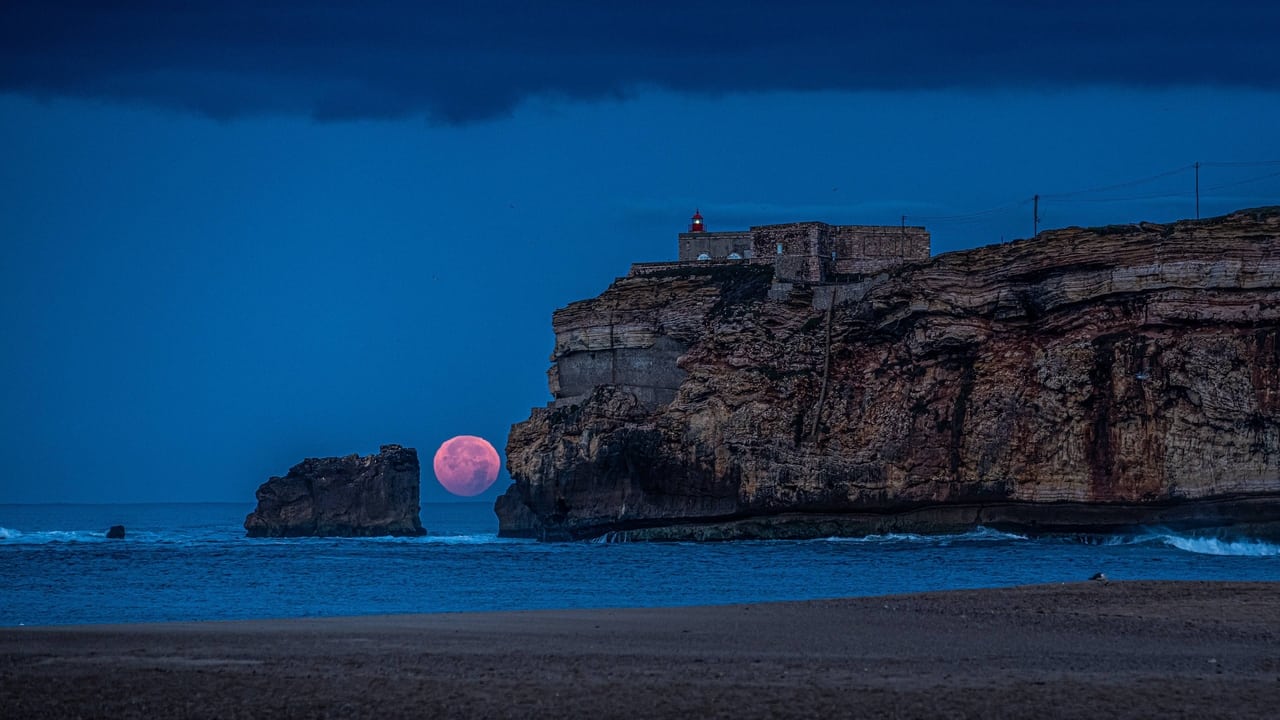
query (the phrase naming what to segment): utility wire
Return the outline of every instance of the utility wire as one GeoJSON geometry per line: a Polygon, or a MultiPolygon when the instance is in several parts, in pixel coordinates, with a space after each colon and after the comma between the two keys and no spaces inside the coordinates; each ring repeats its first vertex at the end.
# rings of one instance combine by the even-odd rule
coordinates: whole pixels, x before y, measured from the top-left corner
{"type": "Polygon", "coordinates": [[[980,218],[1026,205],[1032,201],[1029,199],[1025,199],[994,208],[970,213],[950,215],[910,215],[904,216],[910,219],[917,220],[942,221],[956,221],[974,218],[980,218]]]}
{"type": "Polygon", "coordinates": [[[1132,187],[1175,175],[1194,169],[1194,165],[1186,165],[1165,172],[1131,181],[1110,185],[1061,193],[1040,194],[1042,198],[1058,199],[1104,191],[1132,187]]]}
{"type": "Polygon", "coordinates": [[[1247,167],[1270,166],[1276,166],[1280,165],[1280,160],[1272,160],[1268,161],[1236,162],[1204,162],[1200,163],[1202,167],[1247,167]]]}
{"type": "MultiPolygon", "coordinates": [[[[1071,203],[1116,202],[1135,200],[1189,197],[1194,195],[1195,191],[1172,191],[1112,197],[1092,198],[1082,198],[1078,196],[1133,187],[1189,171],[1195,168],[1196,164],[1189,164],[1149,176],[1120,183],[1059,193],[1040,194],[1040,199],[1051,199],[1071,203]]],[[[935,224],[956,225],[980,222],[993,215],[1029,205],[1033,202],[1031,197],[992,208],[968,213],[945,215],[904,215],[902,220],[927,221],[935,224]]],[[[1235,162],[1225,161],[1200,162],[1199,167],[1271,167],[1280,166],[1280,160],[1235,162]]],[[[1278,176],[1280,171],[1237,181],[1201,188],[1200,194],[1208,191],[1243,185],[1278,176]]]]}
{"type": "MultiPolygon", "coordinates": [[[[1237,186],[1251,183],[1256,181],[1273,177],[1280,176],[1280,171],[1275,172],[1238,181],[1221,184],[1205,188],[1207,190],[1213,190],[1237,186]]],[[[1280,165],[1279,161],[1276,165],[1280,165]]]]}
{"type": "MultiPolygon", "coordinates": [[[[1192,190],[1183,190],[1181,191],[1170,191],[1136,195],[1101,198],[1087,198],[1064,201],[1068,203],[1115,202],[1134,200],[1191,197],[1196,193],[1192,190]]],[[[1280,171],[1270,173],[1240,180],[1201,188],[1200,193],[1202,195],[1209,191],[1249,184],[1265,179],[1280,176],[1280,171]]]]}

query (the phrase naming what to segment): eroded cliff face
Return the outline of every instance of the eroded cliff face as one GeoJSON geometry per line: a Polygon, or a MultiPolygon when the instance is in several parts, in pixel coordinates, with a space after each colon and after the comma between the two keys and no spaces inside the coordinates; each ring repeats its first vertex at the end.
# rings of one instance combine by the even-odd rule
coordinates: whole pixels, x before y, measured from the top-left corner
{"type": "Polygon", "coordinates": [[[555,401],[511,429],[507,466],[516,484],[498,508],[502,532],[568,540],[622,531],[636,538],[800,537],[896,530],[945,531],[981,524],[1025,530],[1107,530],[1140,523],[1216,524],[1280,522],[1280,207],[1204,220],[1045,232],[1037,239],[953,253],[872,278],[854,278],[827,304],[832,288],[796,285],[784,302],[768,300],[771,267],[707,268],[619,279],[604,294],[556,312],[553,323],[557,338],[550,384],[555,401]]]}

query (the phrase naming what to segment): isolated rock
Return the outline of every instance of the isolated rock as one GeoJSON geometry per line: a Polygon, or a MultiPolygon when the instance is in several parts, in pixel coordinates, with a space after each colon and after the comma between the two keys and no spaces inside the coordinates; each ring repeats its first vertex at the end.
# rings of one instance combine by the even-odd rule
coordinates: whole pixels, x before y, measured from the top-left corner
{"type": "Polygon", "coordinates": [[[1153,522],[1181,527],[1234,525],[1273,533],[1280,524],[1280,208],[1265,208],[1207,220],[1049,231],[1034,239],[946,254],[879,275],[848,277],[843,285],[774,285],[770,266],[699,268],[619,278],[598,298],[574,303],[553,315],[556,344],[549,379],[554,401],[511,429],[506,454],[514,486],[496,505],[502,535],[528,532],[532,512],[545,539],[588,538],[615,531],[652,539],[822,536],[896,531],[945,532],[981,525],[1027,532],[1107,532],[1153,522]]]}
{"type": "Polygon", "coordinates": [[[106,538],[111,539],[124,539],[126,535],[126,531],[124,525],[113,525],[106,531],[106,538]]]}
{"type": "Polygon", "coordinates": [[[426,534],[419,519],[420,505],[419,466],[416,450],[395,445],[383,445],[379,454],[362,457],[354,454],[338,458],[307,459],[291,468],[285,477],[272,477],[257,489],[258,506],[246,519],[244,525],[249,537],[346,536],[414,536],[426,534]]]}

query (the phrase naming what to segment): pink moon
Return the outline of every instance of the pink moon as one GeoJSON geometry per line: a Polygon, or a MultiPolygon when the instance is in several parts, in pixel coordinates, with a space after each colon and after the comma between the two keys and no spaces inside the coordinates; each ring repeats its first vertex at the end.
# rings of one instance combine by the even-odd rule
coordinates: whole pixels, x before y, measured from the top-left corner
{"type": "Polygon", "coordinates": [[[496,480],[501,463],[497,452],[489,442],[477,436],[459,435],[444,442],[436,452],[433,461],[433,467],[437,480],[446,490],[455,495],[466,497],[478,495],[490,487],[496,480]]]}

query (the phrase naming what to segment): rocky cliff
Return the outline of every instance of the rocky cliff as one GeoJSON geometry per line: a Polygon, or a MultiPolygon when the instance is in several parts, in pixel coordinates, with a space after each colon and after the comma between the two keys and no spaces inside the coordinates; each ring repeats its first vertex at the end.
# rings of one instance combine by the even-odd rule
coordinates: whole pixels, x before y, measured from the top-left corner
{"type": "Polygon", "coordinates": [[[426,534],[419,519],[420,504],[419,463],[415,449],[385,444],[378,454],[364,457],[353,454],[346,457],[307,459],[291,468],[284,477],[272,477],[256,491],[258,506],[246,519],[244,525],[249,537],[336,536],[414,536],[426,534]]]}
{"type": "Polygon", "coordinates": [[[555,401],[511,430],[506,454],[514,486],[497,506],[502,534],[573,540],[617,532],[633,538],[805,537],[891,531],[950,531],[981,525],[1027,531],[1105,531],[1152,523],[1179,526],[1247,524],[1262,530],[1280,525],[1280,208],[1265,208],[1208,220],[1049,231],[1037,238],[949,254],[875,276],[850,276],[841,285],[778,285],[768,265],[674,269],[619,279],[598,298],[575,303],[554,313],[555,347],[549,384],[555,401]]]}

